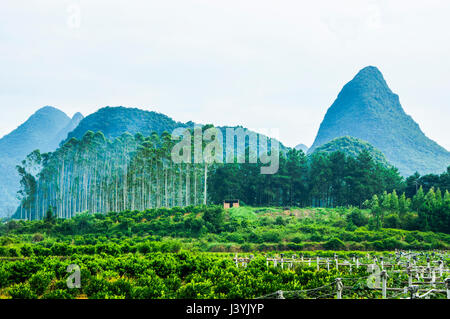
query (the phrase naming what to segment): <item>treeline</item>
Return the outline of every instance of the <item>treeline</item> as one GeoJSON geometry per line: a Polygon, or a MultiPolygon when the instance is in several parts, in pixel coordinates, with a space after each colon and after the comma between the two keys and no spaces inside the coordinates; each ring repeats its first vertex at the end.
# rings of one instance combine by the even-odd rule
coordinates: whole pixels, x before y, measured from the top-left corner
{"type": "Polygon", "coordinates": [[[73,137],[55,152],[42,154],[37,150],[30,154],[17,168],[20,175],[22,188],[20,192],[21,203],[15,215],[18,219],[42,219],[50,208],[58,218],[71,218],[76,214],[84,211],[105,213],[110,211],[141,210],[156,207],[169,207],[205,204],[207,196],[205,184],[207,177],[207,165],[190,163],[175,164],[171,159],[171,150],[175,142],[169,133],[163,133],[160,137],[155,133],[148,137],[138,134],[134,136],[127,133],[110,141],[100,132],[95,133],[88,131],[80,141],[73,137]]]}
{"type": "MultiPolygon", "coordinates": [[[[171,151],[176,143],[166,131],[160,136],[155,133],[148,137],[138,134],[134,136],[127,133],[110,141],[100,132],[95,133],[88,131],[80,141],[73,137],[55,152],[42,154],[37,150],[31,153],[17,168],[20,175],[22,188],[19,194],[21,203],[14,217],[21,219],[42,219],[50,208],[58,218],[70,218],[81,212],[104,213],[165,207],[169,208],[203,204],[221,204],[224,199],[239,199],[242,203],[253,206],[326,207],[353,206],[359,207],[375,195],[381,196],[383,192],[405,194],[406,198],[412,198],[421,185],[427,192],[431,187],[442,192],[450,188],[450,168],[444,174],[420,176],[416,174],[404,180],[394,167],[386,166],[372,158],[369,152],[363,151],[354,157],[339,151],[331,153],[316,152],[309,156],[295,149],[280,152],[279,169],[276,174],[261,174],[262,162],[250,163],[247,151],[245,163],[206,163],[195,164],[193,152],[189,163],[174,163],[171,158],[171,151]]],[[[431,222],[430,229],[443,229],[431,222]]],[[[213,126],[203,126],[203,132],[213,126]]],[[[200,144],[205,148],[205,142],[200,144]]]]}
{"type": "Polygon", "coordinates": [[[415,229],[425,231],[432,231],[437,232],[450,233],[450,194],[447,189],[443,195],[439,187],[436,191],[432,186],[425,195],[421,185],[416,194],[410,199],[406,197],[404,192],[400,197],[395,190],[391,193],[384,192],[380,197],[374,195],[371,200],[367,200],[363,205],[369,207],[373,215],[372,224],[376,229],[380,229],[381,227],[390,228],[415,229]]]}
{"type": "Polygon", "coordinates": [[[384,191],[400,190],[404,187],[402,178],[396,168],[384,166],[374,160],[367,151],[363,151],[356,157],[348,156],[339,151],[330,154],[322,153],[314,153],[308,157],[301,151],[291,149],[285,154],[280,154],[279,172],[272,175],[260,175],[260,164],[236,164],[217,165],[212,173],[209,181],[210,195],[213,203],[219,203],[225,198],[236,198],[249,205],[258,206],[274,205],[279,206],[312,206],[316,207],[359,206],[367,199],[371,198],[375,194],[380,194],[384,191]]]}

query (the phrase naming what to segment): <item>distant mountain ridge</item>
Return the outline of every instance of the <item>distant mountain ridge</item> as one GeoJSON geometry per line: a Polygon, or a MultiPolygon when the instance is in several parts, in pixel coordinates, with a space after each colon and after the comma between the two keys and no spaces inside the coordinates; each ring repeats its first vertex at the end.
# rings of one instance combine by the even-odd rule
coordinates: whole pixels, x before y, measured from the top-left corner
{"type": "Polygon", "coordinates": [[[402,175],[411,175],[417,171],[421,174],[434,173],[439,173],[445,170],[450,163],[450,153],[445,149],[427,137],[421,130],[418,124],[408,115],[404,111],[400,103],[398,95],[393,93],[388,86],[379,70],[375,67],[370,66],[363,69],[349,82],[343,88],[335,101],[328,110],[321,124],[315,140],[308,152],[312,153],[318,147],[336,138],[344,136],[350,136],[365,140],[383,152],[389,162],[398,168],[402,175]]]}
{"type": "Polygon", "coordinates": [[[39,149],[42,153],[55,150],[61,141],[60,137],[65,138],[73,125],[77,125],[81,115],[79,113],[73,120],[63,112],[56,108],[49,106],[45,106],[37,111],[15,130],[0,139],[0,216],[9,214],[17,205],[18,201],[16,197],[17,190],[19,189],[19,178],[15,168],[32,150],[39,149]]]}
{"type": "Polygon", "coordinates": [[[99,110],[85,117],[73,131],[68,134],[67,139],[74,138],[81,139],[88,130],[95,132],[101,131],[108,139],[113,139],[126,132],[133,134],[140,133],[147,137],[154,132],[160,134],[166,131],[171,132],[178,127],[187,127],[187,124],[178,122],[163,114],[152,111],[148,111],[135,108],[129,108],[121,106],[114,107],[108,106],[99,109],[99,110]]]}
{"type": "MultiPolygon", "coordinates": [[[[66,141],[72,138],[81,139],[87,131],[97,132],[101,132],[109,139],[113,139],[120,136],[124,133],[129,133],[133,135],[139,133],[145,136],[149,136],[154,132],[161,134],[165,131],[170,133],[177,128],[192,128],[196,126],[201,126],[204,124],[195,123],[191,121],[184,123],[176,121],[169,117],[161,113],[134,108],[130,108],[122,106],[107,106],[100,109],[84,118],[74,130],[68,134],[66,141]]],[[[224,140],[224,153],[225,151],[226,128],[241,128],[246,132],[252,132],[241,126],[216,126],[221,130],[224,140]]],[[[280,150],[283,151],[287,149],[280,141],[280,150]]],[[[245,145],[248,146],[248,140],[245,145]]]]}

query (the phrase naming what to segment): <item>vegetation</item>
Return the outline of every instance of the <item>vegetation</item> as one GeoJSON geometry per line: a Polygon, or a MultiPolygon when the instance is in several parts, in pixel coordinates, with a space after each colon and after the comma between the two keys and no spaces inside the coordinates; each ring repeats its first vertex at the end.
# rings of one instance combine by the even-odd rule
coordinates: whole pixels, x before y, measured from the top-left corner
{"type": "MultiPolygon", "coordinates": [[[[70,219],[57,218],[50,209],[42,220],[25,221],[19,220],[0,221],[0,298],[228,298],[252,298],[282,290],[301,290],[330,285],[326,292],[328,298],[334,296],[332,285],[336,278],[359,278],[368,276],[365,266],[350,272],[348,267],[321,269],[305,264],[294,269],[267,266],[265,256],[280,251],[293,255],[331,257],[335,254],[348,259],[354,256],[365,256],[364,250],[384,255],[386,250],[401,249],[429,250],[434,249],[450,249],[450,234],[382,228],[376,228],[376,218],[370,209],[349,208],[293,208],[289,210],[273,207],[241,207],[225,210],[217,206],[189,206],[103,214],[81,213],[70,219]],[[66,282],[69,275],[67,269],[73,263],[81,268],[81,288],[69,289],[66,282]],[[236,267],[233,258],[235,252],[250,252],[256,257],[245,267],[236,267]]],[[[351,298],[379,298],[379,293],[365,290],[354,290],[351,298]]],[[[406,280],[400,274],[389,278],[389,285],[406,280]]],[[[394,212],[390,205],[387,210],[394,212]]]]}
{"type": "Polygon", "coordinates": [[[339,151],[343,152],[353,157],[357,157],[361,152],[366,151],[369,153],[376,163],[379,163],[385,166],[389,166],[387,159],[381,151],[377,149],[367,142],[360,139],[349,136],[342,137],[336,138],[335,139],[316,148],[314,152],[318,152],[333,153],[339,151]]]}
{"type": "Polygon", "coordinates": [[[210,198],[213,203],[219,203],[225,198],[238,198],[248,205],[259,206],[273,205],[278,206],[320,206],[331,207],[352,205],[359,206],[367,199],[371,198],[375,194],[380,194],[385,190],[389,191],[402,189],[403,185],[402,179],[395,168],[385,166],[375,162],[367,151],[363,151],[356,158],[339,151],[330,154],[319,152],[308,157],[301,151],[291,149],[285,155],[281,154],[278,173],[271,175],[264,175],[260,174],[261,163],[253,164],[234,164],[218,165],[213,168],[209,180],[210,198]]]}
{"type": "Polygon", "coordinates": [[[308,152],[312,153],[318,147],[336,138],[344,136],[351,136],[368,142],[381,151],[392,165],[398,168],[402,176],[408,176],[413,174],[417,171],[423,174],[432,173],[436,174],[446,169],[450,164],[450,152],[428,138],[421,130],[418,124],[404,112],[397,95],[391,91],[381,73],[376,67],[365,67],[352,80],[345,85],[334,102],[328,110],[321,124],[315,140],[308,152]]]}
{"type": "Polygon", "coordinates": [[[21,204],[15,216],[22,219],[42,219],[48,209],[54,209],[57,218],[69,218],[80,212],[87,211],[105,213],[109,211],[134,210],[155,207],[172,207],[203,203],[206,190],[202,178],[208,175],[204,164],[175,164],[170,158],[173,142],[169,133],[165,133],[160,137],[156,133],[146,138],[139,134],[135,136],[125,134],[111,141],[102,134],[88,131],[81,140],[71,139],[55,152],[42,154],[38,151],[31,153],[18,169],[22,179],[21,204]]]}
{"type": "MultiPolygon", "coordinates": [[[[58,219],[49,210],[44,220],[26,221],[8,221],[0,226],[0,234],[10,243],[18,242],[13,245],[20,253],[21,245],[25,242],[33,243],[37,247],[47,247],[46,241],[52,243],[59,242],[71,245],[74,242],[83,246],[79,252],[95,251],[95,244],[114,240],[116,249],[146,241],[160,241],[166,238],[177,241],[177,245],[190,249],[214,252],[288,250],[317,250],[326,249],[359,250],[424,249],[448,249],[450,242],[450,234],[417,230],[422,228],[420,215],[412,212],[404,213],[407,218],[398,220],[391,218],[397,211],[381,209],[382,214],[374,214],[375,209],[343,208],[293,208],[289,210],[274,207],[262,208],[242,207],[225,210],[217,206],[182,207],[153,209],[142,211],[126,211],[119,213],[97,214],[84,213],[69,219],[58,219]],[[336,237],[343,243],[336,245],[336,237]]],[[[13,256],[17,253],[7,247],[0,252],[4,256],[13,256]]]]}

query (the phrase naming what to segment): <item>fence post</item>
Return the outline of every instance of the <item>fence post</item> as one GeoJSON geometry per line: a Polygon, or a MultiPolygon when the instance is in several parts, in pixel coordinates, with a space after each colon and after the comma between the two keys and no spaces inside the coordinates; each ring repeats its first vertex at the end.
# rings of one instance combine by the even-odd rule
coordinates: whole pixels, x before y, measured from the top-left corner
{"type": "Polygon", "coordinates": [[[337,299],[342,299],[342,295],[343,285],[341,278],[336,278],[336,285],[337,295],[337,299]]]}
{"type": "Polygon", "coordinates": [[[446,278],[445,280],[447,292],[447,299],[450,299],[450,278],[446,278]]]}
{"type": "Polygon", "coordinates": [[[317,266],[317,271],[321,270],[320,269],[320,257],[318,257],[316,258],[317,266]]]}
{"type": "Polygon", "coordinates": [[[413,285],[413,286],[408,287],[409,292],[410,290],[411,295],[411,299],[417,299],[417,295],[418,287],[417,285],[413,285]]]}
{"type": "Polygon", "coordinates": [[[328,258],[326,259],[327,271],[329,271],[329,259],[328,258]]]}
{"type": "Polygon", "coordinates": [[[382,298],[385,299],[386,299],[387,289],[387,273],[384,269],[382,272],[381,270],[382,287],[382,298]]]}
{"type": "Polygon", "coordinates": [[[412,274],[411,267],[408,266],[407,270],[408,278],[408,287],[411,287],[412,285],[412,274]]]}
{"type": "Polygon", "coordinates": [[[237,269],[238,267],[238,255],[236,252],[235,257],[235,262],[237,269]]]}
{"type": "Polygon", "coordinates": [[[380,259],[381,270],[384,270],[384,265],[383,256],[381,256],[380,259]]]}
{"type": "Polygon", "coordinates": [[[359,268],[359,259],[360,258],[356,257],[356,268],[359,268]]]}
{"type": "Polygon", "coordinates": [[[281,254],[281,267],[283,270],[284,266],[284,254],[281,254]]]}
{"type": "Polygon", "coordinates": [[[443,274],[443,261],[441,260],[439,260],[439,274],[441,278],[443,274]]]}
{"type": "Polygon", "coordinates": [[[336,255],[335,257],[336,270],[337,272],[339,267],[338,266],[338,258],[336,255]]]}
{"type": "Polygon", "coordinates": [[[431,286],[434,287],[435,287],[435,273],[434,269],[430,268],[428,268],[428,274],[429,272],[428,276],[431,277],[431,286]]]}

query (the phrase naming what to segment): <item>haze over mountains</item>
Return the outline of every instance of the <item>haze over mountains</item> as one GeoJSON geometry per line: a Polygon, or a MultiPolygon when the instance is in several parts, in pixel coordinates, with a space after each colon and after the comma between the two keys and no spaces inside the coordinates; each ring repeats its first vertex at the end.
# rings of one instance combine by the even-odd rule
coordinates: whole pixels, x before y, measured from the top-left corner
{"type": "Polygon", "coordinates": [[[47,106],[40,109],[36,112],[25,122],[9,134],[0,139],[0,216],[10,214],[16,209],[18,202],[16,195],[19,188],[19,178],[15,167],[33,150],[38,149],[42,152],[47,152],[55,150],[61,142],[73,128],[77,126],[83,117],[81,114],[77,113],[72,119],[63,112],[53,107],[47,106]]]}
{"type": "MultiPolygon", "coordinates": [[[[294,147],[310,154],[317,150],[327,152],[339,149],[351,155],[366,149],[382,163],[389,163],[397,167],[402,175],[406,176],[418,171],[422,174],[443,172],[450,163],[450,153],[435,142],[426,137],[414,120],[405,113],[399,101],[399,97],[389,89],[380,71],[374,67],[366,67],[357,74],[352,81],[346,84],[333,104],[328,110],[321,125],[313,145],[309,149],[303,143],[294,147]]],[[[44,107],[34,114],[14,131],[0,139],[0,216],[12,213],[17,206],[16,194],[19,188],[19,179],[15,168],[32,150],[39,149],[42,153],[54,150],[63,142],[73,137],[81,139],[88,130],[96,132],[101,131],[108,138],[112,139],[126,132],[133,134],[142,133],[145,137],[155,131],[160,135],[164,130],[169,132],[178,127],[192,127],[197,124],[192,122],[182,123],[160,113],[141,110],[136,108],[114,107],[105,107],[84,118],[79,112],[71,119],[64,112],[52,107],[44,107]]],[[[226,127],[220,127],[223,131],[226,127]]]]}

